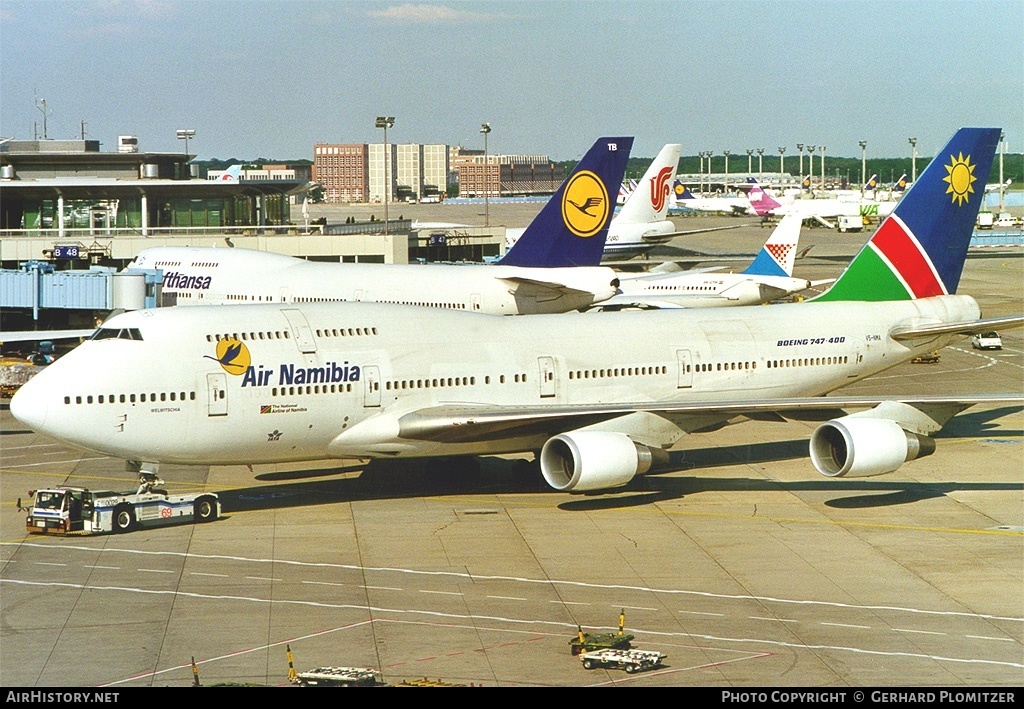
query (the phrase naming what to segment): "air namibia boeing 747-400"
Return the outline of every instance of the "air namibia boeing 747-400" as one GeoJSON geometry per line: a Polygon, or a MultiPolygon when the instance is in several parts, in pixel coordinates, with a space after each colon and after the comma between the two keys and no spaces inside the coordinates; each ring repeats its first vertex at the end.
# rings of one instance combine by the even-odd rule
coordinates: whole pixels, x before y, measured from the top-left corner
{"type": "MultiPolygon", "coordinates": [[[[826,476],[869,476],[887,473],[934,450],[933,433],[967,405],[989,401],[1021,401],[1020,392],[1003,396],[846,397],[835,390],[974,333],[1023,324],[1024,317],[984,320],[973,297],[955,294],[1000,130],[964,128],[957,132],[828,292],[808,302],[751,308],[675,309],[638,313],[568,314],[507,318],[448,310],[365,303],[264,304],[142,310],[112,317],[93,337],[31,379],[11,400],[11,413],[27,427],[64,442],[138,463],[143,471],[162,464],[251,464],[338,458],[393,458],[535,452],[545,479],[556,490],[579,493],[620,487],[668,458],[665,452],[686,434],[744,414],[858,406],[866,410],[823,423],[811,434],[810,458],[826,476]]],[[[559,207],[567,212],[582,203],[567,189],[559,207]]]]}

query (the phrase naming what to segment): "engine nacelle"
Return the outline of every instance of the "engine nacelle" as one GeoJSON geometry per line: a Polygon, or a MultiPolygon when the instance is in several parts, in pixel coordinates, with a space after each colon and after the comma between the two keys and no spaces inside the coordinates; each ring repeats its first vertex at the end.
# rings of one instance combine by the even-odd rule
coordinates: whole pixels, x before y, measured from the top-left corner
{"type": "Polygon", "coordinates": [[[652,449],[636,443],[624,433],[596,431],[573,431],[552,437],[544,445],[540,454],[540,468],[547,483],[556,490],[574,493],[588,492],[624,486],[635,476],[648,471],[656,461],[668,455],[659,449],[652,449]]]}
{"type": "Polygon", "coordinates": [[[908,432],[893,420],[847,416],[820,424],[810,438],[810,457],[816,469],[824,475],[830,477],[870,477],[895,471],[905,462],[929,455],[935,451],[935,439],[908,432]]]}

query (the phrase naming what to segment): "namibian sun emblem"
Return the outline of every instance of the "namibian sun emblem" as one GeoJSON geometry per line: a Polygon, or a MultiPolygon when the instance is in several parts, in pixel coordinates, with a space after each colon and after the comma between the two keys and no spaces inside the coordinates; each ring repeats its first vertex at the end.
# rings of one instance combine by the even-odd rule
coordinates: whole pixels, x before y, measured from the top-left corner
{"type": "Polygon", "coordinates": [[[562,197],[561,211],[565,225],[575,235],[586,238],[593,236],[605,226],[611,207],[607,190],[604,184],[593,172],[584,170],[573,176],[567,184],[562,197]]]}
{"type": "Polygon", "coordinates": [[[235,339],[221,339],[217,341],[216,357],[206,356],[206,358],[215,359],[228,374],[240,375],[246,372],[251,363],[251,356],[245,344],[235,339]]]}
{"type": "Polygon", "coordinates": [[[973,193],[973,184],[977,178],[974,174],[975,165],[970,165],[970,155],[964,157],[961,152],[958,157],[951,156],[951,164],[945,165],[948,175],[942,179],[950,184],[945,194],[952,194],[952,201],[962,204],[969,200],[969,195],[973,193]]]}

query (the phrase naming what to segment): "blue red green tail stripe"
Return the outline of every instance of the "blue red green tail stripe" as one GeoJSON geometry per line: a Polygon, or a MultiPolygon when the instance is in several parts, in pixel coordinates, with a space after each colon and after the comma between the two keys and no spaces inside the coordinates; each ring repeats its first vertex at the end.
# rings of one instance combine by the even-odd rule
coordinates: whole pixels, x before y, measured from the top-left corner
{"type": "Polygon", "coordinates": [[[828,292],[818,297],[819,301],[857,300],[863,301],[907,300],[955,293],[958,285],[1001,131],[996,128],[961,128],[937,155],[828,292]]]}

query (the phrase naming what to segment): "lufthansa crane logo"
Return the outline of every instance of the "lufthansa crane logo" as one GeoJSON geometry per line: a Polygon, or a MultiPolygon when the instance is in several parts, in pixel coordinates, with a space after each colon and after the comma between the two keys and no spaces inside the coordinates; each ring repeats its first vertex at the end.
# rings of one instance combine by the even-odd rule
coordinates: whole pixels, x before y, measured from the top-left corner
{"type": "Polygon", "coordinates": [[[235,338],[217,340],[216,357],[207,355],[204,357],[217,361],[226,372],[233,375],[243,375],[251,365],[251,356],[245,344],[235,338]]]}
{"type": "Polygon", "coordinates": [[[584,170],[573,176],[567,184],[563,194],[561,208],[563,220],[569,231],[580,237],[589,238],[598,233],[605,225],[610,212],[610,204],[607,189],[599,177],[591,171],[584,170]]]}
{"type": "Polygon", "coordinates": [[[945,165],[948,175],[942,179],[949,184],[946,194],[952,194],[952,201],[960,205],[969,200],[969,195],[974,192],[973,185],[977,178],[974,174],[975,165],[970,165],[970,155],[964,157],[961,152],[958,157],[950,156],[951,160],[950,164],[945,165]]]}

